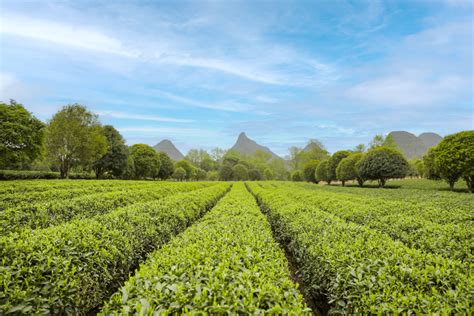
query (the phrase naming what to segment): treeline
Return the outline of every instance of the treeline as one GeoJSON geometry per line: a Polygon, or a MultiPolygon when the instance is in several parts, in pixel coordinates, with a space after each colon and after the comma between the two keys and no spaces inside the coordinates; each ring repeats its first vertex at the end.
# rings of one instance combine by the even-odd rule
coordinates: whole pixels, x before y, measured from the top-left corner
{"type": "Polygon", "coordinates": [[[296,148],[290,149],[294,170],[291,175],[292,181],[305,181],[317,183],[323,181],[329,184],[334,181],[340,181],[344,187],[346,181],[357,181],[359,186],[363,186],[365,181],[372,180],[378,181],[380,187],[384,187],[388,179],[404,178],[408,176],[415,177],[422,177],[434,180],[445,180],[449,185],[450,189],[454,190],[454,184],[461,179],[465,180],[469,191],[473,193],[474,183],[474,131],[464,131],[446,137],[436,146],[430,149],[422,159],[407,161],[403,154],[398,150],[396,145],[391,137],[385,138],[378,134],[369,145],[368,151],[363,143],[352,150],[337,151],[333,155],[329,155],[320,142],[313,140],[308,144],[306,151],[296,148]]]}
{"type": "Polygon", "coordinates": [[[178,181],[203,180],[287,180],[290,174],[283,160],[271,159],[270,155],[264,152],[258,152],[250,156],[215,148],[209,154],[206,150],[191,149],[183,160],[174,163],[166,153],[160,152],[145,144],[126,145],[122,136],[113,126],[101,124],[97,115],[91,112],[85,107],[79,104],[66,105],[45,124],[28,112],[23,105],[11,100],[9,104],[0,103],[0,170],[7,170],[0,173],[0,178],[6,179],[31,178],[71,178],[90,178],[92,173],[97,178],[146,179],[174,179],[178,181]]]}

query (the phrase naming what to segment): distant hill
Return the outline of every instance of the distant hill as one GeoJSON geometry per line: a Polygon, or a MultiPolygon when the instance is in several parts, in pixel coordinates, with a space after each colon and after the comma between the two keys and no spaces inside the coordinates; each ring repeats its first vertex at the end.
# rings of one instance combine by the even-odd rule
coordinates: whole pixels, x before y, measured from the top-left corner
{"type": "Polygon", "coordinates": [[[178,150],[170,140],[165,139],[160,142],[153,147],[157,152],[165,152],[171,159],[175,160],[175,161],[184,159],[184,157],[182,153],[178,150]]]}
{"type": "Polygon", "coordinates": [[[409,159],[417,158],[421,158],[428,150],[430,148],[438,144],[442,140],[441,136],[435,133],[423,133],[418,136],[408,132],[404,131],[394,131],[388,134],[392,136],[392,137],[397,146],[405,155],[409,159]]]}
{"type": "Polygon", "coordinates": [[[267,147],[258,144],[253,140],[248,138],[246,134],[243,131],[239,136],[236,142],[230,150],[233,150],[237,152],[249,155],[253,154],[258,150],[268,153],[273,157],[271,158],[277,158],[281,159],[279,156],[274,153],[267,147]]]}

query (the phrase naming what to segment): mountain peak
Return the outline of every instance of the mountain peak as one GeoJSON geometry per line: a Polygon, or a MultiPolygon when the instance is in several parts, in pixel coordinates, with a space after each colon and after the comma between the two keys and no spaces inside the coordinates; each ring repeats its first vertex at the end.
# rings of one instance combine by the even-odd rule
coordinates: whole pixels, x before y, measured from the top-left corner
{"type": "Polygon", "coordinates": [[[435,133],[429,132],[423,133],[417,136],[409,132],[403,131],[394,131],[388,134],[392,136],[392,137],[397,146],[405,155],[409,159],[417,158],[421,158],[428,150],[430,148],[438,144],[442,140],[441,136],[435,133]]]}
{"type": "Polygon", "coordinates": [[[178,150],[170,140],[166,139],[165,139],[156,144],[153,148],[158,152],[163,152],[167,154],[171,159],[176,160],[180,160],[184,159],[184,155],[178,150]]]}
{"type": "Polygon", "coordinates": [[[260,145],[253,140],[249,138],[248,137],[245,133],[246,132],[241,132],[239,135],[237,140],[233,147],[229,150],[231,150],[245,154],[250,155],[254,154],[257,150],[260,150],[269,154],[274,158],[280,158],[279,156],[274,153],[267,147],[260,145]]]}

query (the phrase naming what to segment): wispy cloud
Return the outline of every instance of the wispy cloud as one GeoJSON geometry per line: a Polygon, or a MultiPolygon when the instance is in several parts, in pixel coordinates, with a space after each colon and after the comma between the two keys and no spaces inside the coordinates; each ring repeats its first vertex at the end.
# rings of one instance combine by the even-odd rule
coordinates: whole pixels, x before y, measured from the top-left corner
{"type": "Polygon", "coordinates": [[[83,25],[72,25],[45,20],[32,18],[14,14],[2,14],[2,19],[0,23],[0,33],[29,38],[36,40],[48,41],[56,44],[94,51],[115,54],[130,57],[136,57],[137,54],[124,48],[123,44],[117,39],[95,29],[87,27],[83,25]]]}
{"type": "Polygon", "coordinates": [[[187,123],[194,122],[194,120],[165,117],[154,115],[150,115],[136,114],[127,112],[113,111],[108,111],[100,110],[95,112],[101,116],[107,118],[112,118],[125,119],[134,120],[151,121],[164,122],[183,123],[187,123]]]}

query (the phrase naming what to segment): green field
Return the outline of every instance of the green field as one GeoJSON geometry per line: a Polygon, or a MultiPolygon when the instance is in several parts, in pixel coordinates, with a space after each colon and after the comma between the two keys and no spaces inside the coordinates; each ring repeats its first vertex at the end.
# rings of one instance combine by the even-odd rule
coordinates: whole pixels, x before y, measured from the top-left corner
{"type": "Polygon", "coordinates": [[[363,187],[268,181],[244,182],[181,182],[102,180],[19,180],[0,182],[0,315],[29,313],[50,314],[256,314],[411,314],[472,315],[474,311],[474,195],[447,191],[444,185],[425,180],[392,180],[386,189],[363,187]]]}

